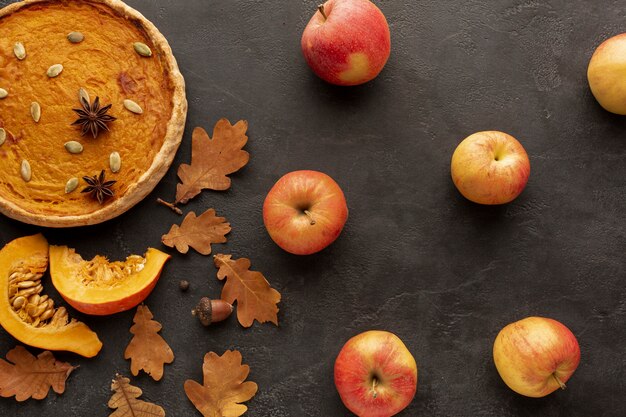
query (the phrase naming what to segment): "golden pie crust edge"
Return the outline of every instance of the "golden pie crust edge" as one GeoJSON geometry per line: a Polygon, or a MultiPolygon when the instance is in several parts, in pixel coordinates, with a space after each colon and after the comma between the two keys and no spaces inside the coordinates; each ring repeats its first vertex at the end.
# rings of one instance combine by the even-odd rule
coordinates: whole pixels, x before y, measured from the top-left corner
{"type": "MultiPolygon", "coordinates": [[[[132,183],[123,195],[95,212],[80,215],[62,216],[40,214],[28,211],[7,200],[0,197],[0,213],[19,221],[39,226],[60,228],[81,226],[97,224],[114,218],[122,214],[144,199],[156,186],[167,172],[172,163],[183,137],[187,112],[187,103],[185,91],[185,82],[169,44],[166,39],[154,25],[138,11],[119,0],[80,0],[89,3],[100,3],[108,6],[122,16],[140,22],[156,48],[162,52],[166,66],[169,70],[168,76],[173,87],[172,104],[172,114],[167,126],[164,141],[160,150],[155,156],[151,165],[147,171],[142,174],[136,182],[132,183]]],[[[11,4],[0,10],[0,18],[13,13],[26,6],[38,3],[50,3],[54,0],[25,0],[21,2],[11,4]]]]}

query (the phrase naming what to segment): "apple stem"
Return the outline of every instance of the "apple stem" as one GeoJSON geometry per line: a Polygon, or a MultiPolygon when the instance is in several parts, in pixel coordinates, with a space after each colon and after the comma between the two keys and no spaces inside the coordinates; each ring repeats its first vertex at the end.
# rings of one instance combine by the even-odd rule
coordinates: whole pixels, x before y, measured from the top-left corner
{"type": "Polygon", "coordinates": [[[378,383],[378,379],[377,378],[373,378],[372,381],[372,388],[373,398],[375,399],[377,398],[377,394],[376,387],[378,383]]]}
{"type": "Polygon", "coordinates": [[[310,225],[315,225],[316,223],[315,219],[314,219],[312,214],[307,210],[304,210],[304,214],[308,217],[310,221],[310,225]]]}
{"type": "Polygon", "coordinates": [[[556,381],[559,385],[562,390],[564,390],[566,389],[566,385],[553,373],[552,375],[556,381]]]}
{"type": "Polygon", "coordinates": [[[324,9],[324,4],[320,4],[318,7],[319,12],[321,13],[325,21],[326,19],[327,21],[327,16],[324,9]]]}

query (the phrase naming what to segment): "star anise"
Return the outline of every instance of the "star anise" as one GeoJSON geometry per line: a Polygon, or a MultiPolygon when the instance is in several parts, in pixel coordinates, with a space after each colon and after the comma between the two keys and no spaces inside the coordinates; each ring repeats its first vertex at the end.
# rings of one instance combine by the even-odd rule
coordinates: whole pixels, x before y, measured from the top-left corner
{"type": "Polygon", "coordinates": [[[80,192],[85,193],[91,193],[92,198],[96,199],[101,205],[108,198],[114,196],[114,191],[111,190],[111,187],[117,182],[114,180],[105,181],[105,172],[103,169],[100,174],[92,177],[88,176],[84,176],[83,180],[89,185],[80,192]]]}
{"type": "Polygon", "coordinates": [[[97,96],[91,105],[83,96],[81,100],[82,109],[73,109],[80,117],[71,125],[82,125],[81,136],[83,136],[90,131],[95,139],[101,130],[109,131],[107,123],[114,121],[116,117],[106,114],[112,105],[110,104],[101,108],[99,98],[97,96]]]}

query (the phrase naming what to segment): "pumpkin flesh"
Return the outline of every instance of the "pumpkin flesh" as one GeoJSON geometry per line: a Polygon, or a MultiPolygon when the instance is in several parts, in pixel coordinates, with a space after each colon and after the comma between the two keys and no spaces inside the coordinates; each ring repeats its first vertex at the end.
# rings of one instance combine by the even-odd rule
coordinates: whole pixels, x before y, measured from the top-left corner
{"type": "Polygon", "coordinates": [[[143,257],[136,255],[131,255],[124,261],[111,262],[105,257],[98,255],[91,260],[85,260],[72,249],[65,246],[50,246],[50,272],[53,284],[62,297],[72,306],[83,313],[94,315],[110,315],[133,308],[144,300],[154,288],[160,276],[163,266],[171,256],[156,249],[150,248],[143,257]]]}

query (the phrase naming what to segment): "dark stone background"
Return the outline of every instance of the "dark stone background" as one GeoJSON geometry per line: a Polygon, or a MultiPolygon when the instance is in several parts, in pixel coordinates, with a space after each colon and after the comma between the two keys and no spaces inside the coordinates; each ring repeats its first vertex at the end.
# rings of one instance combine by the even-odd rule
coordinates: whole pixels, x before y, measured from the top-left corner
{"type": "MultiPolygon", "coordinates": [[[[249,404],[248,416],[348,416],[333,385],[333,362],[345,340],[367,329],[386,329],[400,335],[419,363],[418,395],[402,416],[502,417],[513,416],[625,416],[626,290],[624,284],[626,185],[626,119],[604,112],[591,96],[586,79],[587,62],[599,42],[624,30],[626,10],[620,1],[550,0],[498,0],[378,1],[390,24],[394,51],[381,77],[364,86],[346,89],[325,85],[309,71],[300,53],[300,36],[318,1],[202,0],[128,0],[156,24],[169,40],[188,84],[189,115],[185,139],[171,171],[148,198],[126,214],[103,225],[72,230],[43,230],[52,243],[68,244],[86,256],[105,254],[116,260],[153,246],[174,254],[148,303],[177,357],[158,384],[145,375],[132,379],[144,392],[144,398],[162,405],[170,416],[199,416],[183,393],[185,379],[200,380],[203,354],[239,348],[260,391],[249,404]],[[205,330],[188,312],[202,295],[219,296],[221,288],[211,258],[192,252],[183,256],[160,245],[160,238],[179,217],[154,202],[157,197],[172,198],[177,183],[175,166],[190,159],[190,132],[195,125],[210,129],[220,117],[249,120],[249,165],[233,177],[233,187],[227,192],[205,192],[183,209],[200,213],[212,206],[234,226],[226,245],[216,245],[213,251],[248,257],[282,295],[279,328],[267,324],[241,329],[234,316],[225,323],[205,330]],[[340,239],[323,253],[308,257],[291,256],[274,245],[263,228],[261,209],[267,190],[285,172],[308,168],[327,172],[344,188],[351,215],[340,239]],[[578,336],[583,358],[567,389],[543,399],[526,399],[509,390],[500,379],[491,360],[491,345],[500,327],[529,315],[543,315],[562,321],[578,336]],[[470,133],[493,128],[517,136],[531,156],[532,174],[527,188],[518,200],[504,207],[482,207],[466,201],[457,193],[449,177],[449,162],[456,145],[470,133]],[[191,280],[191,290],[183,295],[177,287],[180,278],[191,280]]],[[[30,416],[108,416],[109,382],[117,371],[129,375],[129,363],[122,358],[134,312],[99,319],[72,313],[95,329],[105,344],[101,354],[93,361],[62,353],[59,357],[81,366],[69,379],[66,394],[17,405],[12,399],[0,399],[0,414],[30,416]]],[[[3,218],[0,219],[0,244],[42,230],[3,218]]],[[[1,330],[0,353],[3,357],[17,342],[1,330]]],[[[48,281],[45,290],[59,300],[48,281]]]]}

